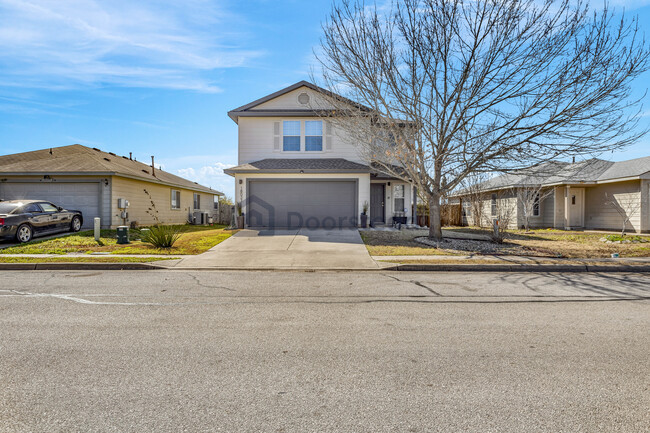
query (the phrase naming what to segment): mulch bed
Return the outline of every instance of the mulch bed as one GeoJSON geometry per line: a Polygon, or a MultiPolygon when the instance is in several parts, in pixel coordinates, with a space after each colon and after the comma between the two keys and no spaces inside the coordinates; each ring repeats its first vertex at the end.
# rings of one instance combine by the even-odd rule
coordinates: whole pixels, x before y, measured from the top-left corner
{"type": "Polygon", "coordinates": [[[537,256],[552,257],[552,255],[545,253],[519,245],[506,242],[499,244],[491,241],[458,239],[444,238],[442,242],[437,242],[426,237],[416,237],[414,240],[419,243],[432,247],[448,250],[456,253],[460,252],[467,253],[471,253],[481,255],[507,255],[530,256],[537,256]]]}

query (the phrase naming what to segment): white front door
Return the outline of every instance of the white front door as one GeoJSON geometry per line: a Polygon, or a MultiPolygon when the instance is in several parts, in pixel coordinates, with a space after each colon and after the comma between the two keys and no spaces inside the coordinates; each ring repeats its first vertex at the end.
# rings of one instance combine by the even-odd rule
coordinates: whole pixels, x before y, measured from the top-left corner
{"type": "Polygon", "coordinates": [[[584,188],[570,188],[568,204],[569,208],[569,225],[571,228],[584,227],[584,188]]]}

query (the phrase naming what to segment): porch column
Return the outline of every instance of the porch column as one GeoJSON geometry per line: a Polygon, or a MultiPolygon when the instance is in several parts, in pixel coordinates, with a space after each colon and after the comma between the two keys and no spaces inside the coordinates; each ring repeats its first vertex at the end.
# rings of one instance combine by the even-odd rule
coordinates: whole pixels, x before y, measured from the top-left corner
{"type": "Polygon", "coordinates": [[[564,195],[565,191],[563,187],[557,185],[554,189],[554,229],[565,229],[564,201],[565,200],[564,195]]]}
{"type": "Polygon", "coordinates": [[[412,210],[413,208],[412,215],[412,224],[417,225],[417,188],[413,185],[412,198],[413,205],[412,210]]]}
{"type": "Polygon", "coordinates": [[[565,230],[570,228],[570,224],[571,218],[570,220],[571,212],[570,199],[571,187],[567,186],[563,189],[565,189],[564,194],[564,217],[565,219],[564,226],[565,230]]]}

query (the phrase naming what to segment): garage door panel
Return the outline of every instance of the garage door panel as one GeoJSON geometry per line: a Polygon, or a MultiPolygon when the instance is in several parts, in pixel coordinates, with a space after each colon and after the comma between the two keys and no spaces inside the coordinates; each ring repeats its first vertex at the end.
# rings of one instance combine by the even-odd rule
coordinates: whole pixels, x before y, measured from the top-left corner
{"type": "Polygon", "coordinates": [[[306,226],[311,227],[322,226],[326,218],[328,227],[333,226],[333,221],[346,227],[355,226],[357,182],[353,181],[305,181],[270,180],[266,181],[249,181],[249,217],[248,224],[253,227],[295,227],[306,226]],[[272,209],[267,208],[262,201],[267,203],[272,209]]]}
{"type": "Polygon", "coordinates": [[[17,200],[26,199],[50,201],[57,205],[68,209],[81,211],[83,214],[85,228],[92,227],[94,217],[100,217],[100,192],[98,183],[35,183],[7,182],[0,185],[0,198],[7,200],[17,200]]]}

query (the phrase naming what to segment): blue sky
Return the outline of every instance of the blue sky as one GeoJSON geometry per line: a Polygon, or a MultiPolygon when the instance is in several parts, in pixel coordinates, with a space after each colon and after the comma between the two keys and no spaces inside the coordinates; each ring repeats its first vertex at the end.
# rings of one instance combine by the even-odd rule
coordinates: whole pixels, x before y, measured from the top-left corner
{"type": "MultiPolygon", "coordinates": [[[[78,143],[125,155],[131,152],[140,160],[149,161],[151,154],[167,170],[221,190],[232,196],[235,184],[221,169],[237,163],[237,126],[227,115],[227,111],[301,80],[308,79],[314,62],[312,51],[319,43],[320,25],[330,9],[330,0],[287,1],[245,0],[161,0],[157,1],[101,0],[0,0],[0,155],[78,143]]],[[[650,0],[616,0],[614,4],[640,15],[643,30],[650,36],[650,0]]],[[[618,160],[650,155],[650,137],[625,151],[601,157],[618,160]]],[[[635,84],[641,94],[648,86],[647,75],[635,84]]],[[[644,122],[650,122],[649,110],[644,122]]]]}

